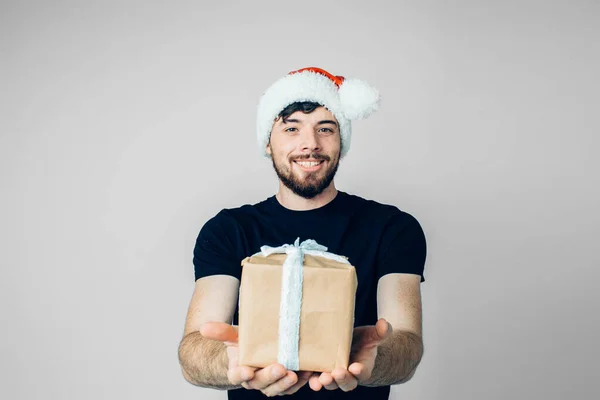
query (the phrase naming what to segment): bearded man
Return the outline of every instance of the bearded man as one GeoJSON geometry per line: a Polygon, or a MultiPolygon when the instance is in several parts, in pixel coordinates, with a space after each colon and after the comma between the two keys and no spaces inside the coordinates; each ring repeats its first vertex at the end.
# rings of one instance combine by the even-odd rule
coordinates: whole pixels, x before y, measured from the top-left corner
{"type": "Polygon", "coordinates": [[[291,72],[278,80],[263,94],[258,109],[257,133],[260,152],[271,160],[279,181],[279,192],[261,202],[223,210],[204,224],[197,238],[193,258],[196,282],[185,325],[184,335],[179,347],[179,358],[184,378],[194,385],[228,391],[228,399],[261,399],[277,395],[288,395],[294,399],[388,399],[391,385],[404,383],[413,376],[423,354],[421,297],[420,290],[426,256],[426,239],[419,222],[410,214],[392,205],[384,204],[336,189],[334,178],[340,162],[350,148],[351,120],[365,118],[379,107],[379,92],[364,82],[333,75],[322,69],[311,67],[291,72]],[[258,252],[263,245],[276,246],[293,242],[297,237],[314,239],[334,253],[348,257],[356,271],[358,282],[355,301],[354,332],[349,366],[328,372],[292,371],[277,363],[261,368],[237,365],[238,300],[242,259],[258,252]]]}

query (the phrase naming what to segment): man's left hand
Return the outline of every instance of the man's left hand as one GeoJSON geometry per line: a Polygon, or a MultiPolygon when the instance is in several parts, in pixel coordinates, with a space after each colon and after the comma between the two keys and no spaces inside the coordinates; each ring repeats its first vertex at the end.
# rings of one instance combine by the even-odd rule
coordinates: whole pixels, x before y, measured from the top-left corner
{"type": "Polygon", "coordinates": [[[392,327],[385,319],[381,319],[373,326],[364,326],[355,328],[353,332],[353,337],[350,358],[350,364],[348,369],[336,368],[332,372],[314,373],[309,380],[309,385],[312,390],[319,391],[323,387],[328,390],[334,390],[339,388],[345,391],[350,391],[356,388],[359,384],[368,380],[371,376],[374,368],[377,355],[377,350],[380,343],[392,334],[392,327]]]}

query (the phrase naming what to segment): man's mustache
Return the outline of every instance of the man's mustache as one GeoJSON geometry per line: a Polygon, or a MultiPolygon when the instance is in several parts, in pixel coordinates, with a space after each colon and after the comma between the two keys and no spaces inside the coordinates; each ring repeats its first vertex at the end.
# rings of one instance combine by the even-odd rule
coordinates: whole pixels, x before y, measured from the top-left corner
{"type": "Polygon", "coordinates": [[[308,159],[319,160],[330,161],[330,157],[326,155],[322,154],[308,154],[310,155],[305,155],[299,156],[292,158],[292,161],[299,160],[304,160],[308,159]]]}

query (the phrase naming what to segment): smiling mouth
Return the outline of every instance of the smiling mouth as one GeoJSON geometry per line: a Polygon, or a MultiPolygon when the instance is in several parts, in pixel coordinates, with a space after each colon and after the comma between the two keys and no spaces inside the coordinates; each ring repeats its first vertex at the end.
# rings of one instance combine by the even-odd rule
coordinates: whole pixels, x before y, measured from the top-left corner
{"type": "Polygon", "coordinates": [[[294,160],[293,162],[299,166],[302,170],[310,172],[316,171],[320,169],[324,161],[325,160],[311,161],[306,161],[294,160]]]}

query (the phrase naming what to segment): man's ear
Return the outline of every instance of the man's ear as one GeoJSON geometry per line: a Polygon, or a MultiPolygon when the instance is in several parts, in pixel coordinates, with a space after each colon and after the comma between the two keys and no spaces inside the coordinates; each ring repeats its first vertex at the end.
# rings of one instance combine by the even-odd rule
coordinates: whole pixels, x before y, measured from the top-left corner
{"type": "Polygon", "coordinates": [[[272,149],[271,151],[270,140],[266,147],[266,152],[268,155],[272,155],[272,149]]]}

